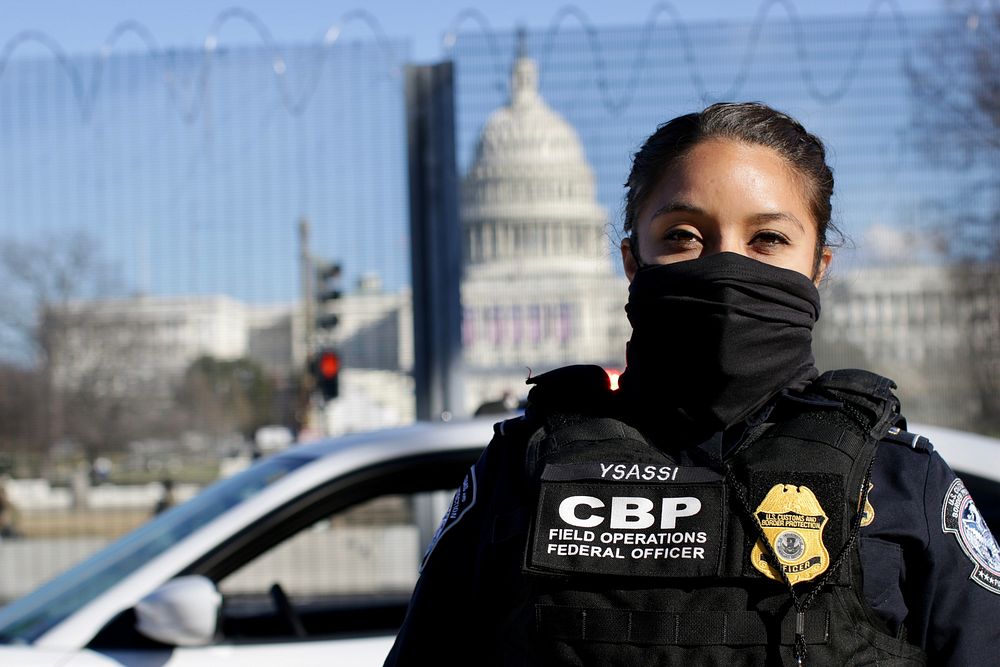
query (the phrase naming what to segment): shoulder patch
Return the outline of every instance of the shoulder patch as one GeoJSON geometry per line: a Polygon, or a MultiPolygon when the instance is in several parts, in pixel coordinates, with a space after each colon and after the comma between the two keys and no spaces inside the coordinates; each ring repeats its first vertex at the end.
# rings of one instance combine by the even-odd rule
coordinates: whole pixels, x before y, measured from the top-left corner
{"type": "Polygon", "coordinates": [[[475,504],[477,496],[476,466],[473,465],[460,484],[447,511],[438,526],[424,555],[418,571],[422,572],[432,552],[443,535],[458,523],[461,519],[475,504]]]}
{"type": "Polygon", "coordinates": [[[942,508],[942,532],[953,534],[964,552],[973,563],[974,568],[970,578],[981,586],[994,593],[1000,594],[1000,548],[962,481],[957,478],[951,483],[945,496],[942,508]]]}

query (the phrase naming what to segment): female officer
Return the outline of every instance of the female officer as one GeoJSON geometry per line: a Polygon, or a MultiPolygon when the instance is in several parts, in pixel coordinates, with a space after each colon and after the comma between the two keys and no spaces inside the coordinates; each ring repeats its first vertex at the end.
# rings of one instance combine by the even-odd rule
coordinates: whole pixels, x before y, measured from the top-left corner
{"type": "Polygon", "coordinates": [[[535,377],[525,417],[498,424],[494,440],[466,477],[432,544],[400,634],[386,664],[745,665],[995,665],[1000,651],[1000,563],[997,547],[964,487],[925,439],[906,432],[891,381],[863,371],[816,372],[811,351],[811,331],[819,312],[818,285],[832,258],[828,245],[833,181],[822,143],[793,119],[762,104],[717,104],[661,125],[636,154],[627,184],[623,262],[630,286],[626,311],[633,330],[620,390],[612,392],[601,369],[578,365],[535,377]]]}

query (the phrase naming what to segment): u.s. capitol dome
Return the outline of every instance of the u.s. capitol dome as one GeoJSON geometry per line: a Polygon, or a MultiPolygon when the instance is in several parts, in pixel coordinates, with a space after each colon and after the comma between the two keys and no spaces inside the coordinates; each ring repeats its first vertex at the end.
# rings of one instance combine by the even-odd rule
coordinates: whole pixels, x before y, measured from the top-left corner
{"type": "Polygon", "coordinates": [[[523,55],[516,59],[511,71],[509,103],[491,113],[479,136],[472,165],[463,178],[461,198],[464,271],[462,289],[466,387],[470,407],[508,392],[523,394],[528,367],[535,374],[567,363],[593,363],[621,368],[629,330],[623,309],[627,296],[627,282],[613,270],[607,211],[597,202],[594,174],[575,128],[546,104],[539,91],[537,64],[523,55]]]}
{"type": "Polygon", "coordinates": [[[485,124],[476,147],[474,161],[463,181],[461,207],[467,276],[471,278],[557,271],[585,274],[611,271],[607,239],[607,213],[596,201],[594,175],[575,129],[545,103],[538,91],[537,63],[526,57],[518,57],[512,70],[510,103],[494,111],[485,124]]]}

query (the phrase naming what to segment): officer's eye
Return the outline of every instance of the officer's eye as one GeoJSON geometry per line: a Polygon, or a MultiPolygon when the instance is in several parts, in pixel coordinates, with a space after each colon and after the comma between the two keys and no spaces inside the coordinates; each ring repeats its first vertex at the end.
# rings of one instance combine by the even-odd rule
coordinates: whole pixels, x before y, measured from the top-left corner
{"type": "Polygon", "coordinates": [[[699,236],[691,230],[684,228],[677,228],[675,227],[667,231],[664,235],[664,240],[670,244],[675,246],[686,247],[690,247],[698,244],[702,241],[699,236]]]}
{"type": "Polygon", "coordinates": [[[779,247],[789,245],[791,241],[784,235],[775,231],[766,230],[758,232],[751,238],[750,245],[759,250],[764,251],[772,251],[778,249],[779,247]]]}

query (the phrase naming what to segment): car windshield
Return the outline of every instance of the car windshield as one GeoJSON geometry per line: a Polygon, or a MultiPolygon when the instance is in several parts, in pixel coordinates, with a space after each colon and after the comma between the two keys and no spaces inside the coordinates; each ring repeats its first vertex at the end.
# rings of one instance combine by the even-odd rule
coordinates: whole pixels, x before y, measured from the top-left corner
{"type": "Polygon", "coordinates": [[[281,456],[264,460],[243,472],[214,484],[188,502],[166,511],[34,591],[0,610],[0,643],[31,643],[51,628],[167,549],[225,512],[273,483],[291,471],[311,461],[309,457],[281,456]]]}

